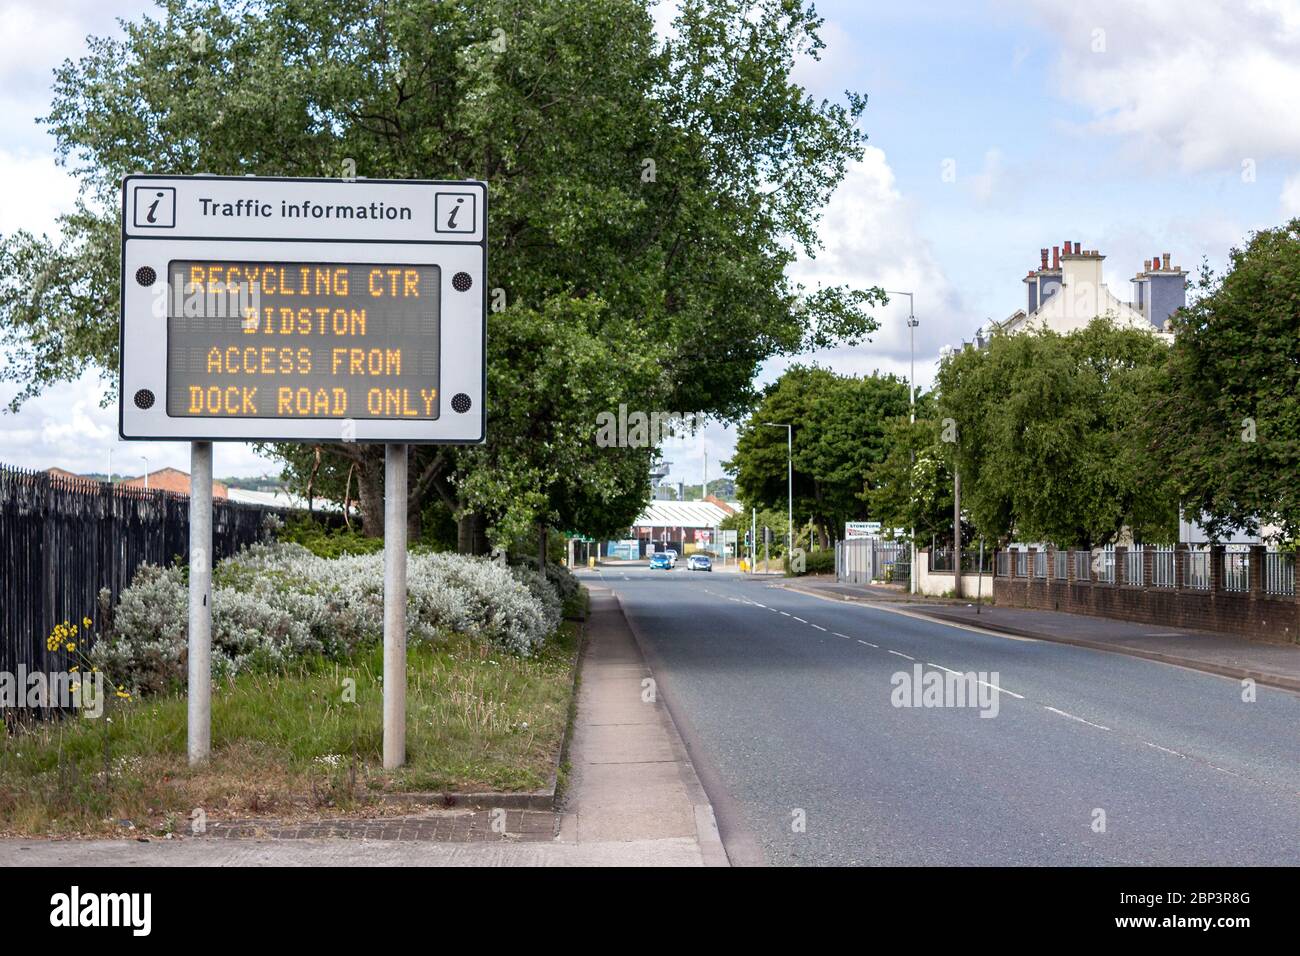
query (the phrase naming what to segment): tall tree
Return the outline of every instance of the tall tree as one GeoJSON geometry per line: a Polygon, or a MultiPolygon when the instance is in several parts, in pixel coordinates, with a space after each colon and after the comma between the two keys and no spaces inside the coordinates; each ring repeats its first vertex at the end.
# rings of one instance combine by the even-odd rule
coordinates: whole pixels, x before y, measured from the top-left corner
{"type": "Polygon", "coordinates": [[[1169,357],[1168,378],[1153,411],[1153,435],[1161,468],[1169,469],[1182,493],[1185,513],[1200,517],[1211,536],[1225,536],[1238,527],[1255,534],[1265,525],[1275,526],[1283,543],[1293,546],[1300,538],[1300,218],[1283,226],[1255,233],[1243,249],[1232,249],[1228,272],[1220,278],[1203,269],[1194,302],[1174,316],[1175,341],[1169,357]]]}
{"type": "MultiPolygon", "coordinates": [[[[951,535],[953,514],[953,486],[951,472],[941,440],[941,426],[935,415],[935,397],[932,391],[917,396],[915,423],[905,414],[885,421],[883,438],[884,456],[869,466],[861,493],[868,518],[880,521],[885,529],[903,528],[923,544],[936,536],[946,540],[951,535]]],[[[970,540],[964,531],[963,540],[970,540]]]]}
{"type": "Polygon", "coordinates": [[[1168,346],[1143,329],[1119,328],[1103,317],[1066,336],[1047,330],[1017,335],[995,335],[987,348],[958,351],[943,363],[938,376],[940,437],[949,462],[960,469],[963,507],[978,531],[989,538],[1051,541],[1062,546],[1089,547],[1114,541],[1126,527],[1141,540],[1171,541],[1177,527],[1177,492],[1172,482],[1150,455],[1146,430],[1148,417],[1158,397],[1159,381],[1168,346]]]}
{"type": "MultiPolygon", "coordinates": [[[[753,376],[763,360],[870,333],[872,292],[838,287],[803,289],[784,275],[795,255],[816,253],[818,213],[865,142],[857,124],[866,99],[850,93],[843,104],[812,100],[790,77],[797,56],[818,54],[820,18],[794,0],[684,0],[669,40],[656,41],[647,0],[314,0],[214,0],[204,3],[161,0],[159,16],[125,24],[123,39],[91,38],[88,55],[57,70],[49,124],[61,158],[83,182],[83,202],[61,222],[60,240],[20,233],[6,237],[0,250],[0,323],[15,351],[2,376],[24,384],[16,403],[89,367],[116,371],[116,204],[120,179],[129,172],[483,179],[490,192],[489,265],[495,310],[489,320],[488,442],[484,448],[420,449],[412,468],[412,495],[437,494],[461,517],[463,547],[482,548],[487,523],[501,542],[530,527],[614,506],[630,522],[628,450],[609,451],[605,478],[582,485],[595,497],[579,504],[573,483],[603,466],[591,458],[597,402],[734,417],[753,405],[753,376]],[[582,384],[553,374],[573,348],[620,368],[621,376],[572,401],[582,384]]],[[[382,450],[356,444],[327,449],[348,459],[371,532],[379,519],[382,450]]],[[[301,451],[281,452],[301,476],[301,451]]]]}
{"type": "Polygon", "coordinates": [[[906,382],[893,376],[842,377],[824,368],[793,365],[766,392],[757,409],[739,430],[735,455],[726,466],[736,472],[738,489],[743,499],[777,510],[787,507],[787,435],[785,429],[772,427],[766,422],[793,424],[794,506],[796,527],[812,521],[823,546],[839,534],[844,522],[866,515],[861,493],[868,469],[885,457],[886,423],[908,409],[906,382]]]}

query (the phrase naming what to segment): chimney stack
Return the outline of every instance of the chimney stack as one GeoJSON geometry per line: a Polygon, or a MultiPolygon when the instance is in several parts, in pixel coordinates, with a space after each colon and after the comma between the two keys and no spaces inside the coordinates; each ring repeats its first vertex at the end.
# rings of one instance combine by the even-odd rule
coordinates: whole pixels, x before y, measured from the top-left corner
{"type": "Polygon", "coordinates": [[[1170,254],[1166,252],[1162,257],[1162,266],[1164,270],[1168,271],[1170,268],[1170,254]]]}

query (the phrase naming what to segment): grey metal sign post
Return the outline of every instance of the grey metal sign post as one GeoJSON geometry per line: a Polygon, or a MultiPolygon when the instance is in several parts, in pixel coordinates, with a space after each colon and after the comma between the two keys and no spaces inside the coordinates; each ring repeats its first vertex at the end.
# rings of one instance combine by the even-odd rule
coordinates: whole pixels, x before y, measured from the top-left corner
{"type": "Polygon", "coordinates": [[[482,182],[133,175],[123,180],[119,432],[124,440],[191,441],[188,752],[191,765],[210,756],[212,521],[212,441],[364,442],[385,444],[384,767],[399,767],[405,759],[407,460],[411,443],[473,444],[485,438],[487,260],[487,189],[482,182]]]}

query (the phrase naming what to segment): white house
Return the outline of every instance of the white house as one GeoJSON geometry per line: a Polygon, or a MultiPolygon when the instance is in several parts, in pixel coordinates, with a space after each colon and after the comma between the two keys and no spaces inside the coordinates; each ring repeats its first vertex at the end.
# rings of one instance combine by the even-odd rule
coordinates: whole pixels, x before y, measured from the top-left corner
{"type": "Polygon", "coordinates": [[[1047,328],[1062,334],[1082,329],[1096,317],[1110,317],[1117,325],[1143,328],[1162,338],[1173,339],[1168,325],[1171,314],[1186,303],[1186,272],[1170,262],[1170,254],[1164,253],[1144,262],[1143,270],[1133,277],[1134,299],[1126,302],[1114,295],[1103,280],[1102,265],[1105,257],[1095,249],[1083,250],[1079,242],[1066,242],[1064,248],[1055,246],[1050,249],[1040,249],[1040,268],[1029,271],[1024,280],[1027,291],[1026,308],[1018,310],[993,327],[1010,333],[1047,328]]]}

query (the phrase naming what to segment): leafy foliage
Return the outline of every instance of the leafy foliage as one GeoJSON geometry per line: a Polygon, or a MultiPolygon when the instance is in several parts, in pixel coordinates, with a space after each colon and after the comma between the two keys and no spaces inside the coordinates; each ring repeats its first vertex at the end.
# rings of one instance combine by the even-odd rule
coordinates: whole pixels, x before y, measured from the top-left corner
{"type": "Polygon", "coordinates": [[[764,423],[793,424],[794,504],[796,526],[810,519],[820,530],[822,543],[839,534],[844,522],[867,516],[861,493],[869,469],[884,458],[887,423],[908,411],[907,383],[893,376],[842,377],[824,368],[794,365],[766,390],[758,408],[740,428],[735,454],[726,466],[735,471],[738,490],[744,500],[784,512],[787,506],[787,431],[764,423]]]}
{"type": "Polygon", "coordinates": [[[869,466],[861,496],[871,519],[881,521],[884,529],[904,528],[909,534],[914,531],[918,542],[927,542],[933,537],[949,539],[952,529],[953,481],[941,440],[942,425],[935,416],[935,393],[923,393],[916,398],[916,421],[912,422],[909,416],[900,415],[884,423],[882,439],[884,456],[869,466]]]}
{"type": "MultiPolygon", "coordinates": [[[[625,401],[632,407],[736,417],[753,405],[753,375],[765,359],[868,335],[878,290],[799,287],[784,272],[797,253],[815,253],[818,214],[849,163],[861,156],[863,97],[848,93],[844,105],[814,101],[789,77],[796,57],[821,49],[816,12],[793,0],[685,0],[670,40],[657,43],[646,0],[484,0],[432,3],[421,0],[217,0],[201,4],[162,0],[158,17],[125,23],[122,39],[91,38],[86,56],[57,70],[48,124],[60,155],[82,182],[85,205],[61,223],[61,241],[15,233],[0,246],[0,323],[17,352],[4,376],[27,384],[18,401],[90,367],[117,368],[116,203],[121,178],[132,171],[341,177],[349,168],[368,178],[478,178],[489,183],[491,286],[502,291],[505,307],[489,316],[489,441],[480,448],[418,448],[412,463],[412,513],[432,494],[457,516],[484,515],[502,543],[541,523],[600,534],[628,524],[643,500],[648,449],[594,449],[595,414],[625,401]]],[[[319,465],[312,449],[279,446],[289,478],[340,495],[354,479],[369,534],[378,532],[382,503],[382,451],[370,445],[328,446],[319,465]]]]}
{"type": "Polygon", "coordinates": [[[1085,328],[1064,336],[1047,330],[1011,336],[995,335],[987,349],[960,351],[943,363],[938,377],[939,415],[956,423],[956,442],[943,443],[949,461],[960,469],[963,507],[978,531],[989,538],[1052,541],[1061,546],[1089,547],[1113,541],[1126,526],[1139,540],[1168,541],[1176,534],[1178,497],[1175,485],[1149,455],[1146,426],[1158,396],[1168,346],[1143,329],[1118,328],[1106,319],[1096,319],[1085,328]]]}
{"type": "MultiPolygon", "coordinates": [[[[294,543],[252,546],[218,565],[214,572],[212,631],[213,673],[225,679],[244,671],[276,672],[309,656],[340,660],[379,641],[383,630],[383,559],[380,553],[323,558],[294,543]]],[[[464,634],[528,657],[558,628],[565,601],[574,597],[568,582],[564,594],[552,581],[560,578],[524,568],[511,569],[487,559],[415,551],[408,563],[408,628],[412,641],[439,642],[454,634],[464,634]]],[[[184,566],[145,566],[140,570],[115,609],[111,633],[93,647],[91,661],[138,692],[157,693],[179,686],[185,677],[187,587],[184,566]]]]}
{"type": "Polygon", "coordinates": [[[1212,536],[1225,535],[1237,527],[1256,533],[1263,523],[1276,525],[1283,542],[1294,545],[1300,534],[1300,218],[1283,226],[1255,233],[1244,249],[1232,249],[1229,271],[1219,279],[1203,269],[1195,301],[1174,316],[1175,341],[1169,357],[1167,383],[1153,410],[1153,434],[1159,460],[1175,479],[1188,514],[1199,516],[1212,536]]]}

